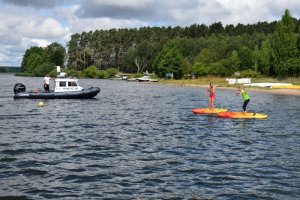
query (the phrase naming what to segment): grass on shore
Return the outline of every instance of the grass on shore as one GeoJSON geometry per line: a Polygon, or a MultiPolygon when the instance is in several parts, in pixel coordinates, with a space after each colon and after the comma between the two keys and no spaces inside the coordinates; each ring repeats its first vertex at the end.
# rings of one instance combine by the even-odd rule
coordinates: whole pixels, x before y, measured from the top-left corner
{"type": "MultiPolygon", "coordinates": [[[[209,83],[213,83],[215,86],[222,87],[236,87],[236,85],[230,85],[226,80],[226,78],[218,77],[200,77],[202,78],[194,79],[184,79],[178,80],[172,79],[166,80],[162,79],[161,78],[160,83],[166,84],[185,85],[209,85],[209,83]]],[[[251,81],[253,83],[260,83],[264,82],[273,83],[290,83],[294,85],[300,85],[300,78],[288,78],[283,80],[279,80],[274,78],[252,78],[251,81]]]]}
{"type": "Polygon", "coordinates": [[[225,79],[226,78],[214,77],[200,77],[202,78],[194,79],[183,79],[179,80],[171,79],[167,80],[161,79],[160,82],[166,84],[184,85],[186,84],[193,85],[209,85],[209,83],[213,83],[214,85],[221,86],[227,86],[228,84],[225,79]]]}

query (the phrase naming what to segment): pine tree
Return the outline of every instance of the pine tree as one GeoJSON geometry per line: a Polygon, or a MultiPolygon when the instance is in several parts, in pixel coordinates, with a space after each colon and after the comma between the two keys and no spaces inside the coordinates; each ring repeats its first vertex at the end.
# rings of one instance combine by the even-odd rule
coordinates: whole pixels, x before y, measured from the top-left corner
{"type": "Polygon", "coordinates": [[[285,77],[289,75],[293,76],[298,74],[293,74],[293,71],[297,71],[298,66],[297,65],[299,58],[299,50],[297,47],[297,36],[295,32],[296,26],[293,19],[290,15],[289,10],[285,10],[285,13],[282,18],[278,23],[276,27],[276,30],[273,36],[272,43],[273,52],[272,55],[274,70],[276,75],[280,77],[285,77]]]}

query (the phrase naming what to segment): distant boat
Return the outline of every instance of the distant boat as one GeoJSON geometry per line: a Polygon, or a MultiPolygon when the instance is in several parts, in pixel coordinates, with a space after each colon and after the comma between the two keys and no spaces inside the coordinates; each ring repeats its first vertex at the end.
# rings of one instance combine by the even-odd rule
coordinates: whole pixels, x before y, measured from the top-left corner
{"type": "Polygon", "coordinates": [[[100,88],[98,87],[91,87],[87,89],[83,89],[78,83],[78,80],[74,78],[56,78],[55,81],[55,88],[49,92],[47,92],[42,89],[35,89],[31,90],[28,92],[26,92],[26,86],[21,83],[16,83],[14,87],[14,98],[40,99],[84,99],[93,98],[100,92],[100,88]]]}
{"type": "Polygon", "coordinates": [[[138,81],[137,80],[136,78],[130,78],[128,79],[127,80],[127,81],[134,82],[138,81]]]}
{"type": "Polygon", "coordinates": [[[135,79],[138,81],[141,82],[158,82],[158,79],[152,79],[148,76],[144,76],[140,78],[135,79]]]}

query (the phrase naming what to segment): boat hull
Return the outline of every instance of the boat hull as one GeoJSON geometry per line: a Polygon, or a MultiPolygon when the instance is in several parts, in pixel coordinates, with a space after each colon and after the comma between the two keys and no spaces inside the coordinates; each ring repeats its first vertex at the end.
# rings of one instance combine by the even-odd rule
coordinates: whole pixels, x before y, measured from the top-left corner
{"type": "Polygon", "coordinates": [[[63,92],[21,92],[14,95],[14,98],[18,98],[37,99],[88,99],[93,98],[100,92],[100,88],[98,87],[91,87],[91,88],[80,90],[82,91],[63,92]]]}

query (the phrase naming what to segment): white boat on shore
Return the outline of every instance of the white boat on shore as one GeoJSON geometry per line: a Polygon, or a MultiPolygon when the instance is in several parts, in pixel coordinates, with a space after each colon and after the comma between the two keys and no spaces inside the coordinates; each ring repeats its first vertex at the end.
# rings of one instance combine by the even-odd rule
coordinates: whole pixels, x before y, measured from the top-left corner
{"type": "Polygon", "coordinates": [[[127,81],[132,82],[136,82],[138,80],[135,78],[130,78],[128,79],[127,80],[127,81]]]}
{"type": "Polygon", "coordinates": [[[158,79],[152,79],[148,76],[145,76],[135,79],[140,82],[158,82],[158,79]]]}
{"type": "Polygon", "coordinates": [[[251,83],[247,84],[242,84],[245,86],[261,87],[267,87],[271,88],[275,86],[275,87],[282,86],[292,86],[292,84],[288,83],[251,83]]]}

